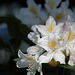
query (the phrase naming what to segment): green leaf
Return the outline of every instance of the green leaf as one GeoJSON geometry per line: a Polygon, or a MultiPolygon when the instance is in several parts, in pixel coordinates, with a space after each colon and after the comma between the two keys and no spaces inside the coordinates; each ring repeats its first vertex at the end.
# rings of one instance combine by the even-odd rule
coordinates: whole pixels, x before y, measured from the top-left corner
{"type": "Polygon", "coordinates": [[[16,62],[22,59],[23,58],[15,58],[14,61],[16,62]]]}
{"type": "Polygon", "coordinates": [[[66,69],[75,70],[75,66],[71,66],[67,64],[65,65],[59,65],[59,67],[66,68],[66,69]]]}
{"type": "Polygon", "coordinates": [[[14,17],[8,17],[9,19],[7,23],[8,27],[9,34],[10,34],[12,38],[14,37],[17,38],[15,37],[21,38],[26,37],[29,32],[31,31],[26,25],[22,24],[19,20],[14,17]]]}

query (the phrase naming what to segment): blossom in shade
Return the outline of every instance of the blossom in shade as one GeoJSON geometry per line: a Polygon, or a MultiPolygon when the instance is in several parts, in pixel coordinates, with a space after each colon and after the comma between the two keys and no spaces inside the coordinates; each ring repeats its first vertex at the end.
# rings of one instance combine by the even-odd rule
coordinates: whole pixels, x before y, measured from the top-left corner
{"type": "Polygon", "coordinates": [[[44,52],[43,51],[43,49],[41,47],[37,46],[31,46],[33,47],[29,47],[27,50],[27,53],[29,54],[23,54],[19,49],[18,54],[19,58],[21,58],[21,60],[17,61],[16,65],[17,65],[18,68],[23,68],[28,67],[28,70],[27,68],[28,72],[27,75],[33,75],[37,72],[36,71],[40,72],[41,75],[42,75],[42,67],[38,60],[40,53],[44,52]]]}

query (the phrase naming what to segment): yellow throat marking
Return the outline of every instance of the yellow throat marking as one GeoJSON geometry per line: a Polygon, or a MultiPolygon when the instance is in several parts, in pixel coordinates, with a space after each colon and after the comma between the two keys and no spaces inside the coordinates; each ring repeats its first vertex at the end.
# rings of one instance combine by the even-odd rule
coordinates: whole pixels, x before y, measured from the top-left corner
{"type": "Polygon", "coordinates": [[[37,14],[36,8],[32,6],[30,9],[30,13],[31,11],[34,15],[38,15],[37,14]]]}
{"type": "Polygon", "coordinates": [[[30,57],[25,57],[26,59],[30,61],[34,59],[30,57]]]}
{"type": "Polygon", "coordinates": [[[68,40],[67,38],[68,41],[73,38],[74,35],[72,31],[70,31],[68,35],[68,40]]]}
{"type": "Polygon", "coordinates": [[[53,40],[52,39],[48,45],[51,46],[49,47],[55,48],[56,44],[57,43],[53,40]]]}
{"type": "Polygon", "coordinates": [[[47,29],[50,33],[53,29],[54,31],[54,26],[52,25],[48,27],[47,28],[47,29]]]}

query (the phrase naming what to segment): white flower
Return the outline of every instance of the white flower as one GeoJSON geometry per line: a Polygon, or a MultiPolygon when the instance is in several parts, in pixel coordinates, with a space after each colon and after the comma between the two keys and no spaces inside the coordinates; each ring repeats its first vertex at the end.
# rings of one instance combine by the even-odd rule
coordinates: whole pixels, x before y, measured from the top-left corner
{"type": "Polygon", "coordinates": [[[49,13],[50,13],[57,8],[57,7],[61,1],[62,0],[45,0],[45,3],[46,1],[45,7],[48,12],[49,13]]]}
{"type": "MultiPolygon", "coordinates": [[[[32,29],[34,32],[38,33],[38,31],[41,33],[42,36],[48,36],[51,31],[53,31],[55,29],[59,30],[59,27],[61,27],[63,25],[63,23],[61,23],[56,26],[56,23],[54,19],[51,15],[46,22],[46,25],[34,25],[34,26],[32,26],[32,29]],[[39,30],[37,31],[37,30],[39,30]]],[[[33,35],[28,34],[28,37],[30,39],[30,36],[33,36],[33,35]]],[[[40,35],[39,35],[40,36],[40,35]]]]}
{"type": "Polygon", "coordinates": [[[69,65],[74,66],[75,64],[75,39],[73,40],[69,43],[70,55],[70,57],[68,63],[69,65]]]}
{"type": "Polygon", "coordinates": [[[56,61],[60,62],[60,64],[65,64],[65,57],[67,54],[66,48],[65,45],[67,43],[64,42],[63,35],[63,30],[64,32],[63,27],[63,23],[59,23],[57,26],[56,23],[53,17],[50,16],[48,20],[46,22],[46,26],[42,25],[36,25],[32,27],[32,30],[35,32],[31,32],[34,34],[36,32],[38,36],[38,38],[36,39],[33,37],[35,36],[37,35],[32,36],[34,35],[32,35],[30,34],[32,33],[28,34],[29,39],[32,40],[35,44],[36,44],[43,48],[47,51],[46,56],[45,54],[40,56],[39,59],[40,62],[43,63],[48,63],[52,61],[54,59],[56,61]],[[63,51],[65,51],[65,55],[64,56],[63,51]],[[33,40],[37,40],[35,41],[33,41],[33,40]]]}
{"type": "Polygon", "coordinates": [[[27,53],[29,54],[24,54],[19,50],[18,54],[19,58],[23,58],[17,62],[17,67],[19,68],[23,68],[28,67],[29,68],[28,71],[27,75],[31,74],[32,75],[33,75],[37,72],[35,71],[41,72],[43,71],[41,71],[42,67],[38,60],[38,58],[41,52],[42,54],[43,50],[43,49],[37,46],[31,46],[33,47],[29,47],[27,50],[27,53]]]}
{"type": "Polygon", "coordinates": [[[21,20],[22,23],[28,25],[26,26],[30,27],[35,24],[42,24],[43,23],[44,25],[44,21],[45,22],[47,18],[47,14],[45,10],[41,8],[41,5],[40,4],[36,4],[34,1],[34,0],[29,1],[31,0],[27,0],[27,3],[28,7],[26,8],[21,8],[19,13],[15,13],[15,16],[20,20],[21,20]]]}
{"type": "Polygon", "coordinates": [[[67,15],[71,15],[72,17],[73,13],[71,10],[71,9],[68,8],[69,4],[69,0],[65,0],[67,1],[61,3],[61,6],[57,9],[56,9],[53,11],[52,11],[50,15],[53,16],[57,23],[64,22],[67,20],[67,15]]]}
{"type": "Polygon", "coordinates": [[[56,37],[56,40],[58,37],[58,39],[62,38],[58,35],[61,35],[62,31],[62,29],[63,23],[61,23],[56,26],[56,23],[53,17],[50,16],[48,20],[46,22],[46,26],[42,25],[38,25],[32,26],[32,30],[35,32],[31,32],[28,34],[28,38],[38,45],[46,49],[47,50],[49,50],[48,43],[49,45],[49,40],[54,39],[53,37],[56,37]],[[39,33],[40,31],[40,35],[39,33]],[[38,30],[38,31],[37,32],[37,30],[38,30]],[[35,34],[36,33],[38,34],[35,34]],[[41,37],[41,38],[40,39],[40,37],[41,37]]]}
{"type": "Polygon", "coordinates": [[[69,15],[73,16],[74,15],[72,11],[70,11],[72,10],[68,8],[69,4],[69,0],[67,0],[63,2],[60,1],[62,0],[46,0],[45,8],[46,8],[50,16],[53,16],[57,23],[64,22],[67,20],[67,15],[69,15]],[[57,9],[57,5],[58,6],[60,2],[61,2],[60,8],[59,6],[57,9]]]}
{"type": "Polygon", "coordinates": [[[47,63],[53,66],[54,67],[55,67],[60,63],[61,64],[65,64],[65,54],[64,56],[63,51],[66,51],[62,48],[58,48],[60,49],[55,49],[52,53],[48,52],[44,54],[39,57],[39,62],[42,63],[47,63]]]}
{"type": "Polygon", "coordinates": [[[49,36],[50,37],[43,37],[43,38],[39,40],[38,45],[45,49],[48,53],[46,54],[48,55],[41,55],[40,58],[40,62],[43,63],[49,63],[53,58],[55,61],[59,61],[61,65],[62,64],[65,64],[65,55],[67,55],[67,54],[66,52],[64,56],[63,51],[67,52],[66,51],[65,45],[64,41],[63,37],[62,39],[62,33],[60,33],[61,35],[55,35],[55,34],[51,32],[49,36]],[[44,58],[46,59],[43,59],[44,58]]]}
{"type": "MultiPolygon", "coordinates": [[[[32,26],[32,30],[35,32],[31,32],[28,34],[28,38],[34,42],[36,45],[37,43],[41,38],[40,37],[44,36],[48,36],[51,31],[54,30],[54,29],[56,25],[56,23],[53,17],[50,16],[48,20],[46,22],[46,26],[42,25],[36,25],[32,26]],[[40,34],[39,35],[39,33],[40,33],[40,34]]],[[[41,41],[41,43],[42,43],[42,42],[41,41]]]]}
{"type": "Polygon", "coordinates": [[[75,46],[74,48],[75,42],[75,21],[74,23],[72,19],[71,21],[70,15],[69,18],[65,24],[65,29],[63,35],[64,42],[66,42],[65,47],[66,45],[66,49],[68,53],[67,56],[69,53],[70,57],[68,64],[72,66],[75,65],[75,61],[74,63],[75,59],[74,56],[75,50],[75,46]]]}
{"type": "Polygon", "coordinates": [[[18,19],[22,21],[23,24],[27,24],[29,28],[30,27],[32,26],[30,25],[36,24],[41,21],[39,20],[40,19],[36,17],[39,15],[39,10],[40,12],[41,5],[39,5],[35,4],[34,0],[29,1],[31,0],[27,0],[27,3],[28,7],[26,8],[21,8],[19,13],[15,13],[15,15],[18,19]]]}

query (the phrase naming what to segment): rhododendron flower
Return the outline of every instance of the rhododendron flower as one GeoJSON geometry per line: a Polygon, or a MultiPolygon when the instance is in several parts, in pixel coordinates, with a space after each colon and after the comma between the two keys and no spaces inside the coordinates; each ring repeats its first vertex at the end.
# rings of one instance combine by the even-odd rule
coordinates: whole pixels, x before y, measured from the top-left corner
{"type": "Polygon", "coordinates": [[[50,13],[57,8],[57,7],[61,1],[62,0],[45,0],[46,4],[45,2],[45,7],[48,12],[50,13]]]}
{"type": "Polygon", "coordinates": [[[29,1],[31,0],[27,0],[27,5],[29,6],[25,8],[21,8],[19,13],[16,13],[15,15],[18,19],[22,21],[22,23],[28,25],[26,26],[30,27],[35,24],[42,24],[46,21],[47,17],[47,14],[45,10],[41,8],[41,5],[40,4],[36,4],[34,1],[34,0],[29,1]]]}
{"type": "Polygon", "coordinates": [[[67,1],[62,2],[60,7],[54,10],[50,15],[53,16],[57,23],[63,22],[64,23],[67,19],[67,15],[73,16],[71,15],[73,15],[73,11],[72,13],[71,9],[68,8],[69,4],[69,0],[65,0],[67,1]]]}
{"type": "Polygon", "coordinates": [[[27,50],[27,53],[29,54],[23,54],[19,49],[18,54],[19,58],[21,58],[21,60],[17,61],[16,65],[17,65],[18,68],[23,68],[28,67],[30,69],[27,69],[28,71],[27,75],[32,74],[30,75],[34,75],[36,72],[36,71],[40,72],[41,75],[42,75],[42,67],[38,60],[38,58],[41,52],[43,52],[43,49],[41,47],[35,46],[31,46],[33,47],[29,47],[27,50]]]}
{"type": "Polygon", "coordinates": [[[32,28],[34,32],[33,33],[37,32],[38,36],[39,35],[37,39],[36,40],[36,41],[33,41],[34,40],[35,40],[35,39],[33,35],[30,34],[32,33],[28,34],[29,39],[32,40],[33,42],[46,50],[48,53],[45,55],[42,54],[39,58],[39,61],[42,63],[48,63],[53,59],[56,61],[60,62],[60,64],[65,64],[65,55],[63,53],[64,50],[66,49],[64,45],[65,44],[62,34],[63,36],[63,23],[59,23],[57,26],[56,23],[53,17],[50,16],[48,20],[46,22],[46,26],[42,25],[36,25],[32,27],[32,28]],[[40,31],[40,35],[39,33],[40,31]],[[40,36],[41,34],[41,38],[40,36]]]}

